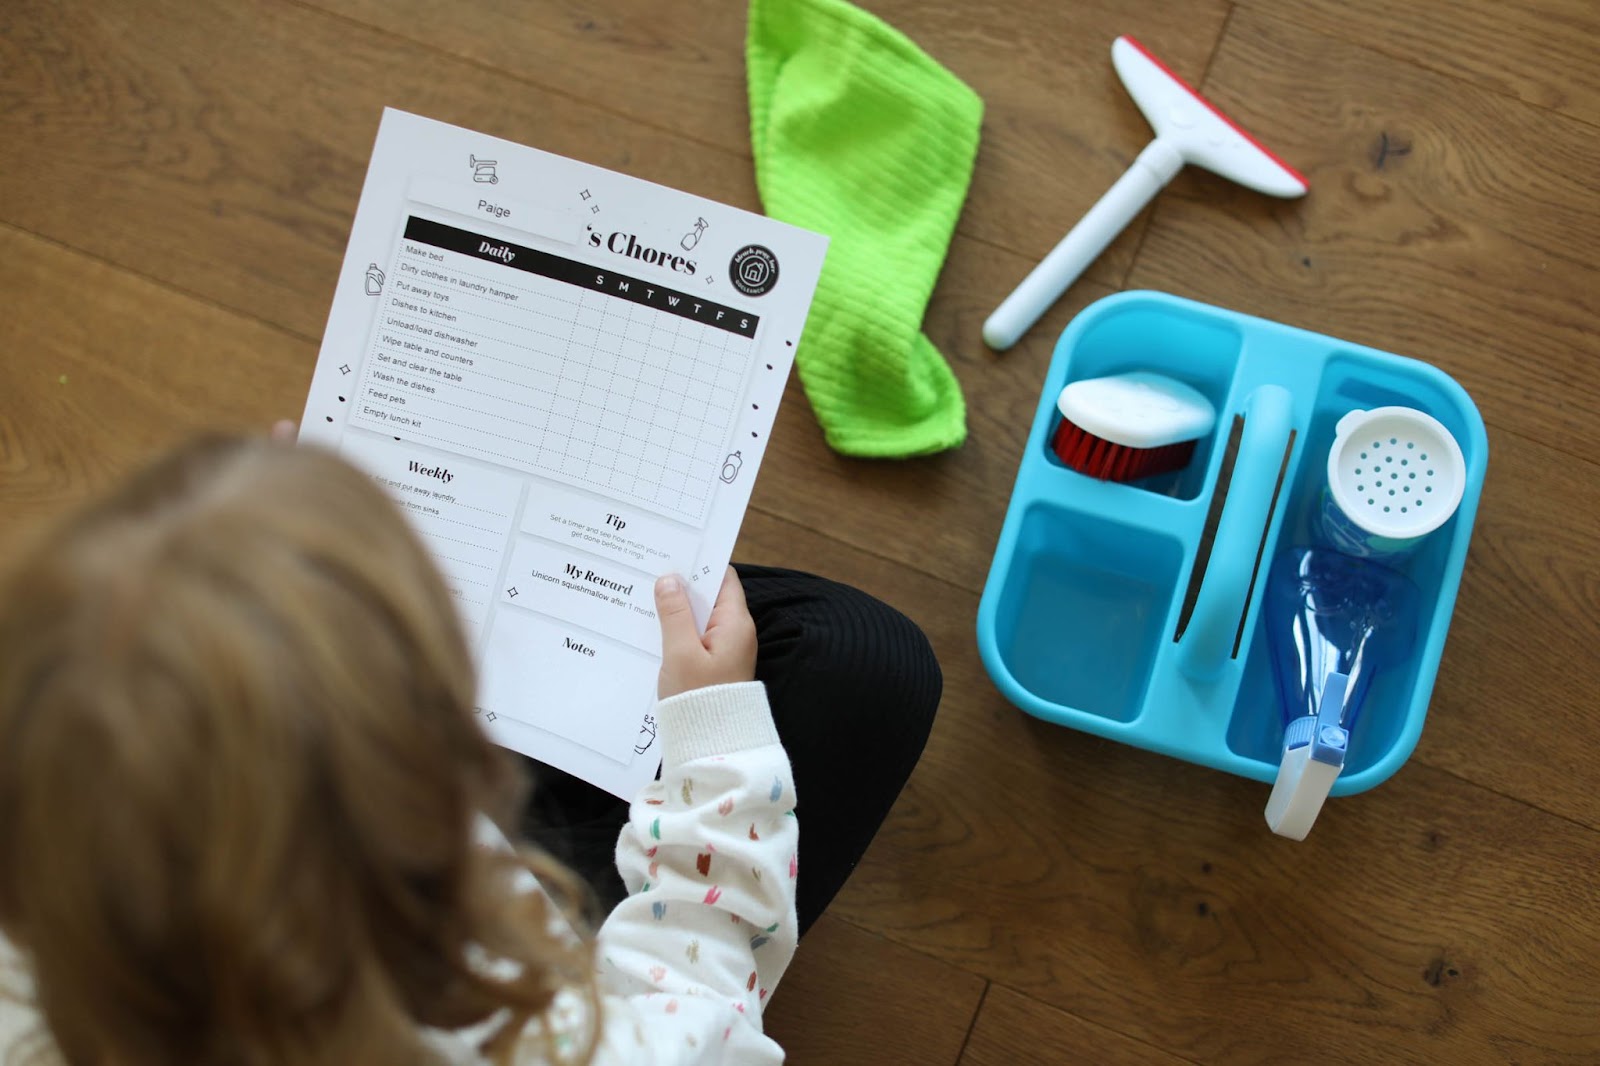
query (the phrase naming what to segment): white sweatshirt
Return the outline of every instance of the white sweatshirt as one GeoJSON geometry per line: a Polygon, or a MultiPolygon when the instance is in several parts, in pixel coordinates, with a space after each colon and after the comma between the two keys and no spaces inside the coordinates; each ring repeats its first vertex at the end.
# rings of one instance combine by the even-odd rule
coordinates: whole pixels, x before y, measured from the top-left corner
{"type": "MultiPolygon", "coordinates": [[[[594,1066],[782,1063],[783,1051],[762,1033],[761,1013],[797,946],[795,887],[798,833],[792,777],[760,682],[698,689],[660,702],[656,715],[664,752],[661,777],[636,797],[617,847],[617,863],[630,894],[609,916],[598,933],[595,959],[602,1014],[594,1066]]],[[[32,992],[23,958],[0,936],[0,1061],[43,1038],[40,1017],[30,1004],[32,992]]],[[[478,1066],[483,1062],[476,1049],[495,1021],[467,1030],[424,1034],[445,1063],[478,1066]]],[[[580,996],[560,995],[556,1007],[558,1042],[589,1028],[580,996]]],[[[532,1040],[520,1066],[543,1064],[532,1040]]]]}

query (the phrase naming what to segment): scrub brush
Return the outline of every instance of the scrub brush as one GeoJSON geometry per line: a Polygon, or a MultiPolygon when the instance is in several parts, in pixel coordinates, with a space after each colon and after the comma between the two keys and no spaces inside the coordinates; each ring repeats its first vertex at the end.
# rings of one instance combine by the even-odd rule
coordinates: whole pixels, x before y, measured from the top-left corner
{"type": "Polygon", "coordinates": [[[1156,373],[1139,371],[1069,383],[1061,392],[1056,405],[1062,419],[1052,438],[1052,450],[1065,466],[1101,480],[1128,482],[1183,468],[1193,456],[1198,440],[1209,434],[1216,421],[1215,407],[1200,393],[1188,385],[1156,373]]]}

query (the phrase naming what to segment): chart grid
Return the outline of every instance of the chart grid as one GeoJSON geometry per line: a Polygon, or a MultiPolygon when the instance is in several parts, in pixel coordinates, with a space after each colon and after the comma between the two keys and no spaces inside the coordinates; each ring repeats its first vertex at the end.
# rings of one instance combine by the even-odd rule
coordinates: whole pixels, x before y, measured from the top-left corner
{"type": "Polygon", "coordinates": [[[421,442],[494,456],[517,468],[573,486],[608,492],[694,525],[703,520],[730,442],[756,341],[726,324],[726,310],[700,302],[664,304],[654,283],[607,272],[605,289],[579,284],[565,263],[598,277],[598,268],[542,253],[541,271],[519,270],[409,238],[397,253],[392,285],[385,290],[352,422],[421,442]],[[623,298],[635,285],[648,299],[623,298]]]}

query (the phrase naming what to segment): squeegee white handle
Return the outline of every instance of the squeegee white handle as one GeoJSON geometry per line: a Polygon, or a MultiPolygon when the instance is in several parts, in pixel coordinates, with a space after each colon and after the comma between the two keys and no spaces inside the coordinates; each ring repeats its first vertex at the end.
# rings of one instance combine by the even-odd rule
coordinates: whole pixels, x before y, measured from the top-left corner
{"type": "Polygon", "coordinates": [[[982,332],[986,345],[1001,352],[1014,345],[1166,184],[1183,164],[1182,155],[1159,139],[1150,144],[1123,175],[987,319],[982,332]]]}

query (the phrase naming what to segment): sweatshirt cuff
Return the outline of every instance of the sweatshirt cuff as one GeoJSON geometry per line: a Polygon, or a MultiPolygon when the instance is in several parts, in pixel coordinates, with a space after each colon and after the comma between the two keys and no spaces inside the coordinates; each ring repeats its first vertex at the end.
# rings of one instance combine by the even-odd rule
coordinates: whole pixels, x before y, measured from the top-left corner
{"type": "Polygon", "coordinates": [[[729,754],[780,743],[762,682],[751,681],[718,685],[692,690],[662,700],[656,705],[659,729],[664,738],[663,761],[666,766],[674,767],[699,758],[729,754]]]}

